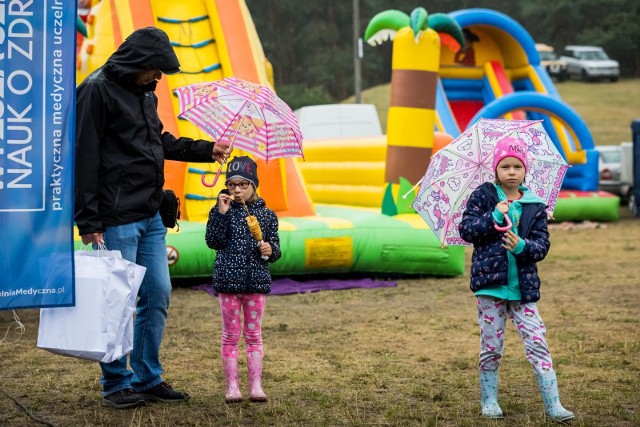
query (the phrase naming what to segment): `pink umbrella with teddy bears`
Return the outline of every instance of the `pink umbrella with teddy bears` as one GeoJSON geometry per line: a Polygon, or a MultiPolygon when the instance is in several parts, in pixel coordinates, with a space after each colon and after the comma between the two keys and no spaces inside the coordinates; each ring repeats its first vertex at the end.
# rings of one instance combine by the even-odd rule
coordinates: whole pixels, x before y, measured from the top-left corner
{"type": "MultiPolygon", "coordinates": [[[[220,141],[227,144],[231,150],[236,147],[267,161],[278,158],[289,157],[303,157],[302,148],[302,135],[296,118],[290,107],[275,94],[271,88],[233,77],[229,77],[217,81],[200,83],[184,86],[174,90],[180,101],[180,110],[179,117],[190,121],[209,135],[216,141],[220,141]]],[[[203,186],[211,187],[215,185],[226,162],[226,158],[211,184],[207,183],[203,174],[202,179],[203,186]]]]}

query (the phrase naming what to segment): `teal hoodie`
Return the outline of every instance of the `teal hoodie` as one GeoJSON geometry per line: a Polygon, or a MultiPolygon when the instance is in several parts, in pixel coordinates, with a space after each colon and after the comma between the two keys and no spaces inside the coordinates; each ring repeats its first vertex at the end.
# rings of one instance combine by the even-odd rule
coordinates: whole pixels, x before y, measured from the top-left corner
{"type": "MultiPolygon", "coordinates": [[[[474,295],[479,296],[490,296],[498,299],[520,301],[521,297],[518,275],[517,261],[514,255],[521,253],[525,246],[525,241],[521,239],[512,251],[507,251],[508,267],[508,283],[493,288],[485,289],[475,292],[474,295]]],[[[522,194],[521,198],[513,201],[510,205],[508,215],[513,225],[511,230],[518,235],[518,229],[519,221],[522,211],[522,205],[528,203],[544,203],[543,200],[534,194],[526,186],[522,185],[518,187],[522,194]]],[[[505,215],[495,208],[492,215],[494,220],[497,224],[502,224],[505,215]]],[[[499,200],[503,201],[507,200],[506,195],[499,184],[494,184],[497,191],[499,200]]]]}

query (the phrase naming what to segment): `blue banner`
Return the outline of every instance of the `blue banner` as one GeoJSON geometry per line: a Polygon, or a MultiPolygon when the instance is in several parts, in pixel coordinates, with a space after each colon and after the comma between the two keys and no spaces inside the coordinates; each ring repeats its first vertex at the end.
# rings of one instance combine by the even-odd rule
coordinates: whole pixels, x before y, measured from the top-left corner
{"type": "Polygon", "coordinates": [[[72,306],[75,301],[73,274],[73,186],[75,113],[76,0],[0,0],[0,255],[0,309],[60,306],[72,306]]]}

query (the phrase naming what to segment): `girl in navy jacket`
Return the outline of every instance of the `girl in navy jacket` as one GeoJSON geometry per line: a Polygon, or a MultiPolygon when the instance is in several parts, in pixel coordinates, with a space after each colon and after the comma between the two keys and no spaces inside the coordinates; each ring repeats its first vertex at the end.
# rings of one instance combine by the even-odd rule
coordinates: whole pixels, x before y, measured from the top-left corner
{"type": "Polygon", "coordinates": [[[261,386],[263,349],[261,327],[265,304],[265,297],[271,290],[271,276],[267,264],[277,261],[281,256],[278,232],[278,219],[274,212],[266,207],[265,201],[257,196],[258,179],[256,163],[248,157],[234,157],[228,165],[226,180],[227,190],[222,191],[215,206],[211,209],[206,229],[206,244],[216,251],[213,279],[214,290],[219,294],[222,319],[222,336],[221,353],[227,386],[226,403],[240,402],[242,398],[239,388],[238,369],[238,345],[240,337],[241,311],[244,318],[243,334],[245,340],[249,382],[249,397],[251,401],[263,402],[268,400],[261,386]],[[249,215],[257,218],[262,234],[262,241],[254,240],[246,219],[249,215]]]}
{"type": "Polygon", "coordinates": [[[545,337],[546,329],[539,315],[536,302],[540,299],[540,280],[537,269],[537,262],[542,261],[548,253],[550,245],[545,204],[524,185],[527,166],[525,143],[521,139],[504,138],[497,143],[494,155],[493,166],[496,178],[495,183],[484,183],[470,195],[459,229],[461,238],[474,245],[471,269],[471,289],[477,298],[477,309],[481,335],[479,365],[482,415],[491,418],[503,418],[503,413],[497,402],[498,370],[503,351],[507,316],[515,326],[524,345],[526,357],[532,365],[543,400],[546,415],[553,420],[562,422],[576,417],[560,404],[556,376],[545,337]]]}

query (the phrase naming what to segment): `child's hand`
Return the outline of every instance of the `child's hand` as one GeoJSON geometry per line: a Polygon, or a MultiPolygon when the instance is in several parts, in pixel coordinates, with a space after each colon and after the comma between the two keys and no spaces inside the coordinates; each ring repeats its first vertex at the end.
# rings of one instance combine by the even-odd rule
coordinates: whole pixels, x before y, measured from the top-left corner
{"type": "Polygon", "coordinates": [[[507,214],[509,210],[509,204],[507,200],[499,202],[496,206],[496,210],[497,208],[502,214],[507,215],[507,214]]]}
{"type": "Polygon", "coordinates": [[[231,202],[232,199],[230,195],[222,192],[218,195],[218,202],[219,212],[222,214],[226,214],[229,209],[231,202]]]}
{"type": "Polygon", "coordinates": [[[270,257],[272,255],[273,251],[271,245],[267,242],[260,242],[259,245],[260,252],[262,256],[270,257]]]}
{"type": "Polygon", "coordinates": [[[501,246],[506,249],[510,251],[512,251],[518,243],[520,239],[518,235],[517,235],[511,230],[507,230],[509,231],[506,231],[502,238],[504,243],[501,246]]]}

